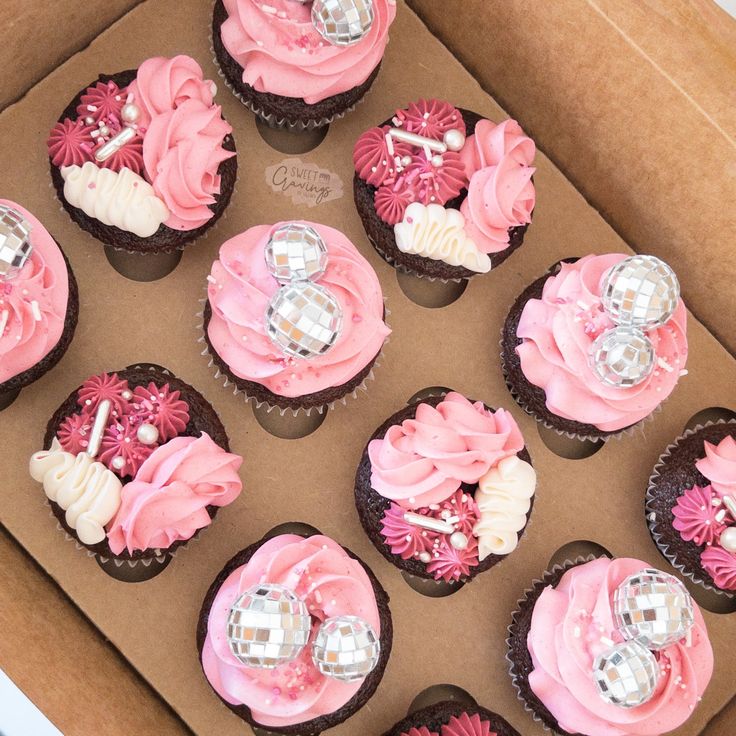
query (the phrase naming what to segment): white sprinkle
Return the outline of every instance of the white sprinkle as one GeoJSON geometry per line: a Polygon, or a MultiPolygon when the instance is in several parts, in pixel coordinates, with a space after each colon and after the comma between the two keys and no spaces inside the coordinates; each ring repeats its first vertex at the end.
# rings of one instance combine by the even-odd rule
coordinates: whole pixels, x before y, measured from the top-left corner
{"type": "Polygon", "coordinates": [[[688,374],[688,370],[684,369],[679,372],[679,376],[682,377],[687,375],[688,374]]]}
{"type": "Polygon", "coordinates": [[[429,147],[425,144],[423,147],[423,150],[425,155],[428,160],[431,159],[432,155],[429,147]]]}
{"type": "Polygon", "coordinates": [[[322,601],[322,596],[319,590],[317,588],[314,593],[314,597],[317,603],[321,603],[322,601]]]}
{"type": "Polygon", "coordinates": [[[387,133],[385,137],[386,141],[386,144],[389,155],[393,157],[394,155],[394,149],[393,140],[391,135],[387,133]]]}
{"type": "Polygon", "coordinates": [[[600,639],[601,643],[611,647],[614,645],[614,641],[611,639],[607,637],[601,637],[600,639]]]}
{"type": "Polygon", "coordinates": [[[276,15],[277,14],[277,10],[273,7],[268,5],[262,4],[261,8],[264,13],[276,15]]]}
{"type": "Polygon", "coordinates": [[[0,337],[2,336],[6,327],[9,317],[9,310],[4,310],[0,315],[0,337]]]}
{"type": "Polygon", "coordinates": [[[259,47],[263,47],[264,46],[264,42],[260,40],[256,41],[256,42],[259,47]]]}
{"type": "Polygon", "coordinates": [[[87,110],[90,112],[96,112],[98,108],[96,107],[98,106],[93,105],[89,104],[91,105],[87,105],[87,110]]]}
{"type": "Polygon", "coordinates": [[[674,370],[664,358],[660,357],[659,357],[657,361],[658,366],[662,368],[666,371],[668,372],[672,372],[674,370]]]}
{"type": "Polygon", "coordinates": [[[590,307],[581,300],[578,300],[576,303],[578,307],[584,311],[587,311],[590,307]]]}
{"type": "Polygon", "coordinates": [[[395,127],[401,127],[403,123],[402,122],[400,119],[395,116],[395,117],[392,118],[392,121],[395,127]]]}
{"type": "Polygon", "coordinates": [[[32,300],[30,305],[35,321],[41,321],[42,317],[39,305],[36,300],[32,300]]]}
{"type": "Polygon", "coordinates": [[[577,625],[574,629],[574,634],[575,638],[580,638],[581,636],[581,628],[578,626],[577,625]]]}
{"type": "Polygon", "coordinates": [[[217,282],[215,278],[210,274],[208,275],[207,276],[207,281],[211,283],[216,284],[217,282]]]}
{"type": "Polygon", "coordinates": [[[717,497],[713,497],[715,498],[712,498],[711,502],[713,506],[720,506],[722,503],[721,499],[717,497]]]}
{"type": "Polygon", "coordinates": [[[718,522],[722,522],[725,517],[726,513],[726,509],[720,509],[715,515],[714,519],[718,522]]]}

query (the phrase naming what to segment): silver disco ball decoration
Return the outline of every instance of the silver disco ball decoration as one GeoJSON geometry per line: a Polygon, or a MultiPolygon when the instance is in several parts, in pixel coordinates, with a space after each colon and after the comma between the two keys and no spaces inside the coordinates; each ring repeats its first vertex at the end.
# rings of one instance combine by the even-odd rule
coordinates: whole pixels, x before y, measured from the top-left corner
{"type": "Polygon", "coordinates": [[[676,308],[680,297],[680,289],[678,280],[674,272],[665,262],[654,256],[646,255],[636,255],[627,258],[611,268],[603,278],[602,285],[602,305],[613,321],[620,325],[635,326],[649,329],[663,325],[669,320],[676,308]]]}
{"type": "Polygon", "coordinates": [[[33,248],[30,241],[31,225],[19,212],[5,205],[0,205],[0,280],[8,280],[14,278],[22,268],[30,256],[33,248]]]}
{"type": "Polygon", "coordinates": [[[304,224],[293,222],[279,227],[271,236],[265,248],[265,259],[270,273],[282,284],[295,280],[317,280],[326,270],[328,258],[327,246],[313,227],[304,224]]]}
{"type": "Polygon", "coordinates": [[[380,641],[373,627],[365,620],[357,616],[345,615],[327,619],[320,626],[312,646],[312,657],[315,664],[323,675],[346,682],[353,682],[364,679],[378,664],[380,653],[380,641]]]}
{"type": "Polygon", "coordinates": [[[621,583],[615,592],[613,605],[614,621],[622,636],[628,640],[636,640],[650,649],[659,650],[676,643],[687,636],[694,624],[694,609],[691,597],[681,581],[672,575],[653,569],[646,569],[631,576],[621,583]]]}
{"type": "Polygon", "coordinates": [[[338,301],[328,289],[308,281],[296,282],[281,287],[271,300],[266,311],[266,328],[268,336],[287,355],[299,358],[313,358],[325,353],[334,345],[339,335],[342,323],[342,310],[338,301]]]}
{"type": "Polygon", "coordinates": [[[311,619],[305,603],[286,587],[276,584],[264,584],[254,586],[237,599],[230,610],[227,625],[227,636],[231,651],[238,660],[249,667],[271,669],[295,659],[307,644],[311,630],[311,619]]]}
{"type": "Polygon", "coordinates": [[[374,13],[372,0],[314,0],[312,7],[312,21],[315,28],[323,38],[331,44],[341,46],[346,46],[354,44],[360,41],[369,33],[374,21],[374,13]]]}
{"type": "Polygon", "coordinates": [[[601,334],[592,344],[590,350],[590,364],[596,376],[605,384],[619,388],[626,388],[638,385],[650,375],[655,365],[656,357],[652,343],[645,333],[634,327],[617,326],[601,334]]]}
{"type": "Polygon", "coordinates": [[[624,708],[632,708],[642,705],[652,698],[657,686],[659,669],[655,655],[642,644],[636,641],[620,643],[609,651],[598,656],[594,661],[593,674],[599,693],[604,700],[614,705],[624,708]]]}

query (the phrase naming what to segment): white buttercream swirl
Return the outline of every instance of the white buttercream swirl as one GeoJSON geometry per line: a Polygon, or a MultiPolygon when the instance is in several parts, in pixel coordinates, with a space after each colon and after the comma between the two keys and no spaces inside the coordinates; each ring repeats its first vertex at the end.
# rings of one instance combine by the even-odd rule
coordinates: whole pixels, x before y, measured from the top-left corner
{"type": "Polygon", "coordinates": [[[141,237],[148,237],[154,234],[162,223],[169,219],[170,213],[166,205],[155,193],[153,187],[140,176],[128,168],[122,168],[119,173],[105,168],[100,168],[91,162],[86,162],[81,168],[75,165],[61,168],[61,174],[64,179],[64,197],[70,204],[106,225],[113,226],[141,237]]]}
{"type": "Polygon", "coordinates": [[[97,544],[106,538],[105,526],[115,515],[120,505],[122,484],[114,473],[85,453],[75,455],[63,450],[57,438],[54,438],[50,449],[37,452],[32,455],[29,466],[30,474],[35,480],[42,483],[47,497],[64,509],[67,524],[76,531],[80,541],[86,544],[97,544]]]}
{"type": "Polygon", "coordinates": [[[414,202],[407,207],[402,221],[393,227],[397,246],[401,252],[415,254],[435,260],[441,260],[453,266],[460,266],[477,273],[487,273],[491,268],[491,262],[488,255],[479,251],[475,243],[465,232],[465,217],[460,211],[435,204],[425,205],[420,202],[414,202]]]}
{"type": "Polygon", "coordinates": [[[536,473],[531,465],[515,455],[503,459],[484,476],[480,479],[478,489],[475,494],[475,500],[479,510],[480,517],[473,530],[474,535],[478,538],[479,561],[491,554],[506,555],[513,551],[518,543],[518,534],[525,526],[536,484],[536,473]]]}

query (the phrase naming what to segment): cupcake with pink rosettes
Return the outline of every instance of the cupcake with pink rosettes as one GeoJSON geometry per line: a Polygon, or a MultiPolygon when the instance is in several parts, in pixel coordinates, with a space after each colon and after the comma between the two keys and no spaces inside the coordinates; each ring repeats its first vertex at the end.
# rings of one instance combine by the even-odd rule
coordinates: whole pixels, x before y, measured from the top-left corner
{"type": "Polygon", "coordinates": [[[465,582],[496,565],[515,550],[530,518],[536,486],[536,475],[519,428],[511,414],[503,409],[494,410],[477,401],[471,401],[455,391],[411,403],[392,416],[375,432],[366,446],[356,473],[355,503],[363,528],[379,552],[400,570],[416,577],[452,585],[465,582]]]}
{"type": "Polygon", "coordinates": [[[243,458],[230,452],[227,434],[214,409],[195,389],[162,367],[139,363],[117,372],[103,373],[90,378],[68,396],[48,422],[42,448],[30,458],[30,476],[41,484],[61,529],[101,562],[114,561],[130,565],[165,566],[175,551],[212,523],[219,509],[235,501],[243,488],[238,473],[243,458]]]}
{"type": "Polygon", "coordinates": [[[268,225],[255,226],[223,243],[207,279],[207,297],[203,314],[203,340],[215,366],[237,390],[256,402],[283,411],[321,411],[363,387],[391,331],[385,322],[385,310],[381,287],[374,269],[343,233],[325,225],[304,221],[289,221],[268,225]]]}
{"type": "Polygon", "coordinates": [[[507,657],[512,681],[522,702],[535,720],[559,736],[661,736],[686,724],[701,700],[713,673],[714,656],[703,615],[681,580],[635,559],[602,557],[597,559],[568,561],[549,570],[525,592],[513,614],[509,632],[507,657]]]}
{"type": "Polygon", "coordinates": [[[646,495],[647,520],[652,537],[662,553],[674,566],[704,588],[731,596],[736,595],[736,421],[707,423],[689,430],[667,447],[655,466],[646,495]]]}
{"type": "Polygon", "coordinates": [[[394,267],[419,275],[446,280],[466,279],[499,265],[522,245],[524,234],[531,220],[536,198],[533,180],[536,146],[515,121],[510,119],[497,124],[475,113],[436,99],[422,99],[396,111],[392,118],[362,134],[355,144],[353,156],[355,170],[354,185],[355,203],[369,239],[379,254],[394,267]]]}
{"type": "Polygon", "coordinates": [[[269,125],[297,131],[325,126],[335,119],[342,117],[358,103],[370,88],[378,74],[397,9],[395,0],[273,0],[267,3],[256,0],[217,0],[214,7],[212,36],[215,59],[227,83],[242,103],[269,125]]]}
{"type": "Polygon", "coordinates": [[[687,374],[687,315],[675,273],[666,263],[651,255],[593,254],[555,263],[547,273],[527,287],[512,306],[502,330],[501,355],[506,384],[519,405],[546,426],[562,434],[581,439],[604,440],[629,430],[652,415],[674,390],[679,380],[687,374]]]}
{"type": "Polygon", "coordinates": [[[75,96],[50,132],[47,144],[53,183],[61,203],[72,219],[81,227],[110,248],[124,253],[154,256],[174,254],[206,232],[223,215],[235,186],[237,163],[231,126],[223,119],[220,106],[214,103],[216,87],[193,58],[181,55],[172,58],[154,57],[143,62],[138,69],[103,76],[75,96]]]}

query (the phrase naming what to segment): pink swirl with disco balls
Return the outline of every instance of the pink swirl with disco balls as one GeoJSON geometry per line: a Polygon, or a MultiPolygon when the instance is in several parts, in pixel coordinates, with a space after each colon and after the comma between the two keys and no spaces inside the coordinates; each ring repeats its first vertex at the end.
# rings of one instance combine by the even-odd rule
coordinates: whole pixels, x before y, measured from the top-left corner
{"type": "Polygon", "coordinates": [[[736,590],[736,555],[720,546],[709,546],[701,553],[701,563],[713,580],[716,586],[723,590],[736,590]]]}
{"type": "Polygon", "coordinates": [[[242,80],[259,92],[266,92],[287,97],[302,98],[308,104],[314,104],[326,98],[349,90],[364,83],[381,61],[388,39],[389,27],[396,15],[396,3],[392,0],[373,0],[374,22],[368,34],[358,42],[349,46],[336,46],[325,41],[315,29],[311,21],[311,3],[304,4],[290,0],[224,0],[228,18],[221,27],[222,42],[230,55],[243,69],[242,80]]]}
{"type": "Polygon", "coordinates": [[[676,728],[688,719],[710,681],[713,668],[713,653],[700,609],[694,602],[695,624],[691,632],[691,647],[684,641],[665,648],[659,653],[660,681],[652,698],[643,705],[628,709],[606,703],[599,694],[592,675],[594,658],[611,648],[610,641],[619,642],[623,639],[613,623],[612,604],[615,589],[629,576],[650,566],[636,559],[600,559],[570,568],[555,587],[548,586],[535,603],[527,643],[534,667],[529,676],[530,688],[566,732],[598,736],[657,736],[676,728]]]}
{"type": "Polygon", "coordinates": [[[658,362],[653,372],[638,386],[623,388],[606,385],[597,378],[589,364],[590,347],[599,334],[615,325],[602,309],[600,283],[609,268],[626,258],[623,254],[587,255],[572,264],[562,263],[559,273],[546,279],[542,299],[530,299],[524,307],[516,334],[524,341],[516,348],[527,381],[545,390],[547,408],[557,416],[595,426],[604,431],[617,431],[634,424],[653,412],[672,392],[686,363],[688,350],[686,334],[686,310],[682,299],[667,324],[648,333],[658,362]]]}
{"type": "Polygon", "coordinates": [[[59,341],[64,329],[69,294],[68,271],[62,254],[53,238],[37,218],[20,205],[8,200],[0,199],[0,204],[16,210],[31,226],[30,240],[33,246],[32,254],[18,274],[12,279],[0,283],[0,384],[31,368],[47,356],[59,341]]]}
{"type": "Polygon", "coordinates": [[[383,321],[384,307],[381,287],[375,272],[344,234],[334,229],[320,224],[303,221],[319,233],[328,248],[328,266],[318,283],[330,290],[343,310],[342,330],[334,346],[323,355],[310,359],[288,357],[277,348],[266,333],[265,316],[268,303],[280,286],[267,269],[264,250],[271,233],[283,224],[253,227],[223,244],[211,270],[207,295],[213,312],[208,327],[208,335],[213,347],[235,375],[260,384],[276,394],[289,397],[302,396],[346,383],[360,372],[377,356],[390,330],[383,321]]]}
{"type": "Polygon", "coordinates": [[[232,572],[217,592],[209,613],[207,633],[202,652],[202,666],[210,685],[228,703],[248,706],[256,722],[265,727],[283,727],[301,723],[336,712],[349,701],[361,687],[362,682],[346,683],[322,675],[313,663],[309,643],[293,662],[268,670],[244,666],[232,654],[227,639],[227,620],[230,608],[243,593],[256,584],[271,583],[285,585],[306,602],[313,624],[310,644],[320,623],[327,618],[342,615],[355,615],[367,620],[380,637],[381,625],[373,587],[363,567],[330,538],[318,535],[307,538],[288,534],[275,537],[263,543],[247,563],[232,572]]]}
{"type": "Polygon", "coordinates": [[[705,457],[696,462],[696,467],[711,483],[712,487],[720,496],[729,495],[736,497],[736,441],[733,436],[728,435],[716,446],[709,442],[704,442],[705,457]]]}
{"type": "Polygon", "coordinates": [[[108,530],[108,544],[115,554],[155,548],[167,549],[176,541],[190,539],[197,530],[209,525],[211,519],[206,509],[208,505],[224,506],[235,500],[241,491],[242,484],[237,472],[242,462],[241,456],[225,452],[204,432],[200,437],[177,437],[154,450],[140,467],[133,481],[124,485],[121,491],[121,505],[108,530]]]}
{"type": "Polygon", "coordinates": [[[525,446],[520,431],[512,416],[502,408],[494,412],[486,409],[481,401],[473,403],[458,393],[450,392],[436,407],[423,403],[417,406],[415,417],[390,427],[383,438],[369,442],[368,451],[371,464],[371,485],[376,492],[407,509],[415,509],[444,501],[456,491],[462,483],[476,483],[494,465],[504,458],[517,453],[525,446]]]}

